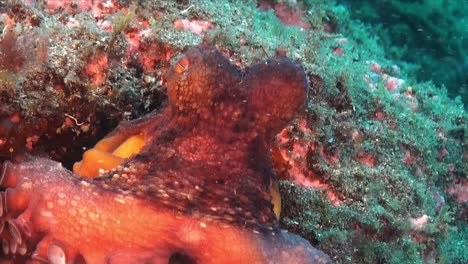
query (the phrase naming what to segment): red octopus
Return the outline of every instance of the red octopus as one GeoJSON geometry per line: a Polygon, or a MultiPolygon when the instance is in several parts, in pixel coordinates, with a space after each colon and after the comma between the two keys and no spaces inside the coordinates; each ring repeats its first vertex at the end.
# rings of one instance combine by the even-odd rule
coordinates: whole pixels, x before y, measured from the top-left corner
{"type": "Polygon", "coordinates": [[[268,147],[274,136],[292,120],[296,113],[304,109],[307,85],[304,71],[285,58],[274,58],[242,71],[233,65],[214,48],[207,46],[199,46],[188,51],[167,73],[168,105],[161,111],[152,113],[140,119],[123,123],[84,155],[83,160],[75,165],[73,173],[54,161],[38,157],[28,157],[18,163],[4,162],[1,170],[0,183],[3,190],[0,201],[0,237],[5,260],[35,263],[309,263],[330,263],[330,258],[300,237],[279,229],[273,203],[279,200],[276,196],[274,175],[268,153],[268,147]]]}

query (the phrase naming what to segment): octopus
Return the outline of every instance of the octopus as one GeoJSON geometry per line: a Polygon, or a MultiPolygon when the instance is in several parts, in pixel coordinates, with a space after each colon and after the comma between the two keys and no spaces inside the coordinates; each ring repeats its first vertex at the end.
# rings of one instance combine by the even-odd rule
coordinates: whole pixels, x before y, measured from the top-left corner
{"type": "Polygon", "coordinates": [[[25,156],[21,161],[3,161],[0,174],[0,237],[4,261],[32,263],[228,263],[331,263],[330,258],[301,237],[280,229],[278,222],[280,199],[268,150],[276,134],[289,124],[298,113],[304,110],[307,93],[307,84],[304,71],[285,57],[276,57],[242,70],[234,65],[215,48],[207,45],[201,45],[186,52],[167,72],[167,104],[161,109],[136,120],[123,122],[112,132],[83,154],[83,159],[75,164],[72,172],[57,162],[43,157],[25,156]]]}

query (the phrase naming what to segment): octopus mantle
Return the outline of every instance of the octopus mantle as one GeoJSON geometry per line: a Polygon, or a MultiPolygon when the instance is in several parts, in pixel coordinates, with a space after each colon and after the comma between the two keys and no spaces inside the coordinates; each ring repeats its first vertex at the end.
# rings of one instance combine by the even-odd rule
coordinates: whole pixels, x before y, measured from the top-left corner
{"type": "Polygon", "coordinates": [[[162,111],[152,113],[140,119],[123,123],[93,148],[85,153],[81,162],[75,164],[73,174],[58,163],[44,158],[28,157],[18,163],[4,162],[1,169],[0,182],[3,191],[0,197],[0,238],[4,255],[0,260],[37,263],[309,263],[328,263],[331,259],[298,236],[279,229],[273,206],[275,199],[275,181],[268,155],[268,147],[274,136],[291,121],[296,114],[304,108],[307,87],[304,72],[285,58],[274,58],[242,71],[233,65],[214,48],[201,46],[187,52],[167,73],[168,104],[162,111]]]}

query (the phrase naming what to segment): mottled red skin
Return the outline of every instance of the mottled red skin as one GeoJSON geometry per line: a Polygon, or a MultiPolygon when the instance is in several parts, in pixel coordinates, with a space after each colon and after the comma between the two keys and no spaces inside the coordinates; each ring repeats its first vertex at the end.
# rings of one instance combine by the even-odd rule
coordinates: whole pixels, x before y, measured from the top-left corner
{"type": "Polygon", "coordinates": [[[137,120],[122,124],[107,137],[125,139],[140,132],[148,140],[141,152],[118,167],[93,180],[84,180],[65,169],[58,163],[44,158],[30,157],[17,164],[5,162],[0,183],[5,190],[0,208],[0,235],[10,258],[19,257],[40,260],[95,263],[165,263],[178,252],[191,260],[186,263],[328,263],[331,259],[298,236],[279,230],[276,218],[273,212],[269,187],[273,179],[267,148],[274,136],[303,108],[306,97],[306,82],[304,72],[285,58],[275,58],[242,71],[233,65],[214,48],[202,46],[186,52],[183,66],[176,64],[167,73],[169,103],[166,108],[137,120]]]}

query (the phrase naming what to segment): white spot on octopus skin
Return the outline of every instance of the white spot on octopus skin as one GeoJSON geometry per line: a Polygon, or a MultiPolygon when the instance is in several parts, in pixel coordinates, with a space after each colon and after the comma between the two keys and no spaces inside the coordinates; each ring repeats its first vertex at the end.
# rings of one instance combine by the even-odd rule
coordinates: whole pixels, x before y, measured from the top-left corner
{"type": "Polygon", "coordinates": [[[87,186],[91,185],[89,183],[85,181],[81,181],[80,184],[87,187],[87,186]]]}
{"type": "Polygon", "coordinates": [[[57,205],[58,204],[61,206],[65,206],[66,205],[66,201],[62,199],[60,199],[57,201],[57,205]]]}
{"type": "Polygon", "coordinates": [[[53,213],[50,211],[42,211],[40,212],[41,216],[48,218],[52,218],[53,217],[53,213]]]}
{"type": "Polygon", "coordinates": [[[119,197],[115,197],[114,200],[122,204],[125,204],[125,200],[124,199],[119,197]]]}
{"type": "Polygon", "coordinates": [[[88,217],[92,219],[95,218],[96,218],[96,214],[93,212],[88,212],[88,217]]]}
{"type": "Polygon", "coordinates": [[[72,208],[72,209],[69,210],[69,214],[73,217],[75,217],[77,215],[77,211],[76,210],[72,208]]]}

